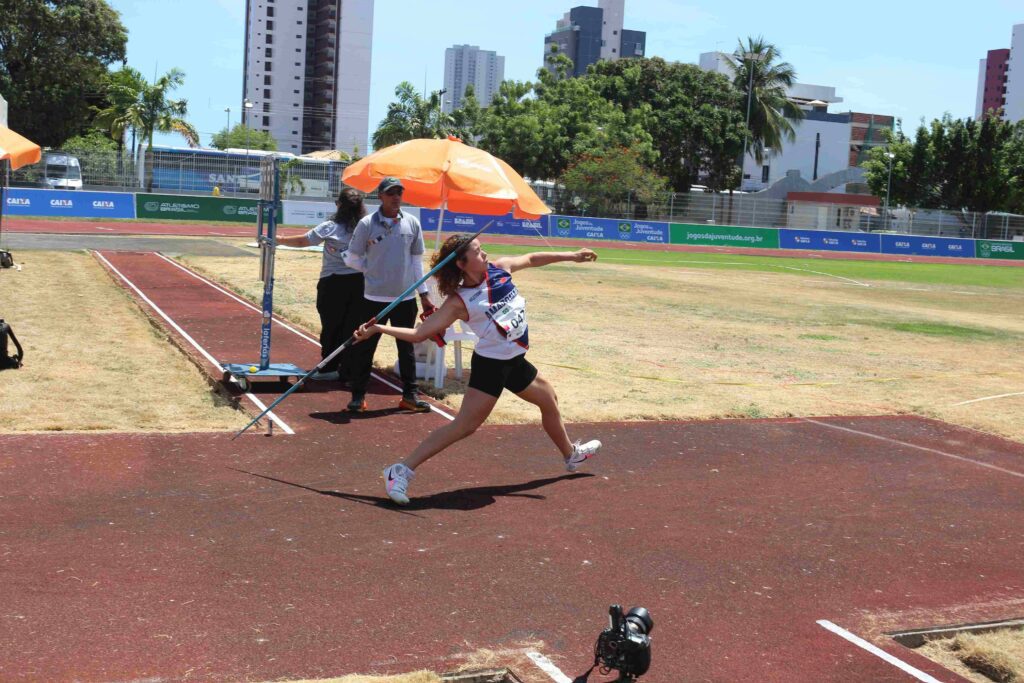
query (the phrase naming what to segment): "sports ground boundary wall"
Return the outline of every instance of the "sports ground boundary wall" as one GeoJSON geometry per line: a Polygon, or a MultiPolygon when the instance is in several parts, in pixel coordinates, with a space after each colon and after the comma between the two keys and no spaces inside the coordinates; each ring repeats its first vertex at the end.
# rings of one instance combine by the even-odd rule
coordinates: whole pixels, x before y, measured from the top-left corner
{"type": "MultiPolygon", "coordinates": [[[[961,258],[1002,259],[1024,260],[1024,242],[917,236],[897,234],[741,227],[706,224],[686,224],[631,220],[552,215],[535,220],[514,219],[511,215],[497,217],[446,212],[444,220],[443,232],[474,232],[481,229],[490,219],[495,221],[487,231],[498,234],[522,235],[622,242],[634,242],[709,246],[934,256],[961,258]]],[[[438,210],[422,209],[420,213],[424,229],[428,234],[437,228],[438,210]]]]}
{"type": "MultiPolygon", "coordinates": [[[[896,234],[764,228],[551,215],[535,219],[517,219],[510,215],[494,217],[446,211],[443,228],[444,232],[475,232],[492,220],[489,232],[506,235],[551,237],[610,242],[690,245],[934,256],[964,258],[1024,260],[1024,242],[935,237],[896,234]]],[[[23,216],[136,219],[164,219],[188,221],[223,221],[256,224],[257,200],[203,196],[34,189],[14,187],[4,190],[4,215],[23,216]]],[[[281,223],[289,225],[314,225],[330,217],[335,210],[334,203],[284,200],[281,204],[281,223]]],[[[429,234],[437,229],[439,210],[410,208],[408,213],[419,214],[424,230],[429,234]]]]}

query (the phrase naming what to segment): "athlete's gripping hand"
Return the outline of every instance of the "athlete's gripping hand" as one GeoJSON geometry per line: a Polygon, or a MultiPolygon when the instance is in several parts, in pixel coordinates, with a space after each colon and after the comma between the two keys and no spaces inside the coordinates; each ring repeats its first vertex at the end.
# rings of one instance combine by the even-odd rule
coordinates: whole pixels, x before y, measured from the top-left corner
{"type": "Polygon", "coordinates": [[[574,253],[575,261],[578,262],[582,262],[597,261],[597,254],[588,248],[582,248],[574,253]]]}
{"type": "MultiPolygon", "coordinates": [[[[424,321],[437,310],[435,306],[427,300],[423,301],[423,310],[419,317],[420,321],[424,321]]],[[[437,334],[431,338],[438,347],[444,347],[446,344],[443,334],[437,334]]]]}
{"type": "Polygon", "coordinates": [[[375,335],[380,333],[380,329],[373,321],[363,324],[353,332],[353,336],[358,344],[359,343],[375,335]]]}

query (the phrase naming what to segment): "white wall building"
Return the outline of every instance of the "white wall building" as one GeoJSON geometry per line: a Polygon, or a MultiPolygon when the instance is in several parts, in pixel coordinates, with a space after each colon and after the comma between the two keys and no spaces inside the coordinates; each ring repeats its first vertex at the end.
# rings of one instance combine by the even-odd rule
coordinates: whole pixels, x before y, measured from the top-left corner
{"type": "Polygon", "coordinates": [[[620,45],[624,22],[624,10],[625,0],[599,0],[598,6],[603,12],[600,56],[601,60],[612,61],[617,60],[620,56],[616,50],[620,45]]]}
{"type": "MultiPolygon", "coordinates": [[[[787,97],[804,111],[806,117],[801,121],[792,121],[795,135],[794,142],[785,141],[781,150],[769,152],[768,157],[759,165],[751,153],[745,156],[741,189],[747,191],[762,190],[786,176],[787,172],[797,170],[804,180],[811,181],[858,164],[867,148],[882,143],[882,128],[893,128],[893,117],[854,113],[829,113],[828,106],[843,102],[843,98],[836,96],[835,87],[800,83],[794,83],[787,91],[787,97]]],[[[709,52],[700,55],[699,65],[702,69],[719,73],[732,80],[734,72],[722,52],[709,52]]],[[[845,186],[839,186],[834,191],[841,192],[846,190],[845,186]]]]}
{"type": "Polygon", "coordinates": [[[475,97],[484,108],[490,104],[504,78],[504,58],[493,51],[481,50],[478,46],[466,45],[456,45],[445,50],[444,77],[444,88],[446,92],[442,99],[442,111],[450,113],[461,106],[467,85],[474,85],[475,97]]]}
{"type": "Polygon", "coordinates": [[[1024,23],[1013,26],[1009,59],[1006,75],[1006,86],[1004,118],[1011,122],[1016,122],[1024,119],[1024,23]]]}
{"type": "Polygon", "coordinates": [[[373,0],[308,0],[303,1],[247,0],[243,109],[248,125],[254,129],[268,132],[277,140],[279,150],[299,154],[321,149],[338,149],[351,153],[354,148],[366,153],[369,134],[369,93],[373,14],[373,0]],[[252,107],[244,107],[244,101],[250,102],[252,107]]]}

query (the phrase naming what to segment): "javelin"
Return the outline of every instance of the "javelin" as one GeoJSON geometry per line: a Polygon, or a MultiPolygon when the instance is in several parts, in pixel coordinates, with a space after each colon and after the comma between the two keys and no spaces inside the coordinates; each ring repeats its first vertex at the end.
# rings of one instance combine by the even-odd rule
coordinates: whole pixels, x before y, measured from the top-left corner
{"type": "MultiPolygon", "coordinates": [[[[304,383],[308,378],[354,342],[355,338],[354,333],[344,343],[323,359],[303,376],[283,394],[279,397],[243,428],[232,437],[232,441],[245,432],[304,383]]],[[[419,286],[456,256],[460,249],[456,249],[447,256],[389,304],[385,309],[369,320],[366,324],[374,324],[378,318],[383,318],[419,286]]],[[[468,240],[467,244],[481,235],[495,220],[491,220],[468,240]]],[[[440,244],[434,246],[439,252],[440,244]]]]}

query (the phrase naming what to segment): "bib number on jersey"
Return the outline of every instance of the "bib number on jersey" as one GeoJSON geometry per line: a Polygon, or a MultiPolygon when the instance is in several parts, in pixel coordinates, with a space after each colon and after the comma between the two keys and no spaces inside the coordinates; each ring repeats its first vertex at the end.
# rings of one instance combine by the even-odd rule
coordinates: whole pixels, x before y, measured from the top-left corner
{"type": "Polygon", "coordinates": [[[514,307],[510,304],[506,304],[493,316],[493,320],[508,340],[516,340],[524,334],[527,328],[526,314],[525,307],[514,307]]]}

